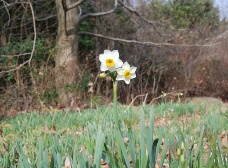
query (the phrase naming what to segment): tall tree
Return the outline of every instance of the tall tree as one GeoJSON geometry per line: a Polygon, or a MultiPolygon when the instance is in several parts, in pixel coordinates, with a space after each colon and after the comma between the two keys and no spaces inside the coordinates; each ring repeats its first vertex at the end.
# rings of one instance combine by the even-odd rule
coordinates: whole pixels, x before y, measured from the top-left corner
{"type": "Polygon", "coordinates": [[[93,17],[110,14],[110,13],[114,12],[117,7],[117,0],[113,1],[114,2],[113,9],[104,12],[96,13],[90,13],[82,14],[80,5],[86,0],[55,0],[57,13],[58,27],[57,35],[56,50],[55,62],[56,66],[55,73],[56,83],[56,87],[58,91],[59,97],[59,104],[63,106],[67,106],[75,102],[77,97],[71,89],[75,89],[76,85],[79,80],[79,76],[80,70],[78,64],[78,29],[80,22],[84,19],[88,17],[93,17]]]}
{"type": "Polygon", "coordinates": [[[78,40],[77,33],[78,29],[79,15],[77,6],[79,3],[74,6],[69,6],[73,4],[73,0],[66,0],[65,2],[61,0],[56,0],[57,17],[58,23],[57,37],[56,42],[55,71],[56,87],[58,91],[59,97],[59,101],[60,105],[68,105],[75,101],[75,97],[71,90],[73,86],[76,82],[79,77],[80,70],[79,70],[77,54],[78,50],[78,40]]]}

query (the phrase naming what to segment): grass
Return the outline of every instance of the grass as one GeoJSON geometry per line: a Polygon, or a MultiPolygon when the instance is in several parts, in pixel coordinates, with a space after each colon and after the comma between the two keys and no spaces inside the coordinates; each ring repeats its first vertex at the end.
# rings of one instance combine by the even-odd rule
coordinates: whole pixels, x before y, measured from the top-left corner
{"type": "Polygon", "coordinates": [[[160,167],[165,162],[172,166],[186,167],[192,162],[199,167],[202,165],[219,165],[219,167],[227,165],[227,149],[222,148],[222,144],[217,137],[223,131],[228,129],[227,118],[220,114],[219,108],[215,109],[210,109],[199,111],[191,104],[171,103],[162,103],[159,105],[154,106],[154,115],[151,115],[151,107],[133,107],[128,109],[122,106],[118,106],[118,112],[121,129],[119,133],[115,131],[113,123],[114,112],[111,106],[104,106],[97,109],[90,109],[80,112],[67,112],[39,113],[37,112],[21,114],[11,118],[6,118],[0,122],[0,167],[63,167],[65,159],[68,158],[74,167],[86,167],[100,167],[100,156],[112,167],[129,167],[129,164],[144,168],[147,164],[147,155],[152,158],[150,161],[154,160],[160,167]],[[175,157],[177,149],[181,147],[183,141],[185,145],[185,150],[181,150],[187,160],[183,162],[180,161],[180,156],[175,157]],[[217,164],[212,162],[220,153],[222,155],[217,164]],[[199,145],[194,152],[189,152],[188,148],[195,148],[195,144],[199,145]],[[149,146],[153,147],[150,154],[149,146]],[[210,151],[216,154],[211,156],[210,151]],[[195,153],[198,157],[192,156],[195,153]],[[153,117],[155,117],[155,121],[153,123],[153,117]],[[207,146],[207,150],[203,149],[207,146]],[[174,158],[170,159],[171,155],[174,158]]]}

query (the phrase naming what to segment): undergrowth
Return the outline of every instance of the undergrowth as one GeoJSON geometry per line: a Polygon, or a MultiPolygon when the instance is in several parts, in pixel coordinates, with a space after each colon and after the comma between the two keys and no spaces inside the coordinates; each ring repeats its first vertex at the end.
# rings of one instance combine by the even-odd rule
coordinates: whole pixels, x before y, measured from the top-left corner
{"type": "Polygon", "coordinates": [[[217,111],[211,110],[203,113],[195,110],[194,106],[190,104],[170,103],[163,103],[153,107],[149,106],[143,107],[136,107],[126,108],[119,105],[118,110],[120,121],[120,132],[116,131],[113,124],[113,108],[105,106],[94,109],[85,110],[81,112],[67,111],[48,113],[39,113],[35,111],[32,113],[26,113],[2,120],[0,126],[1,130],[0,143],[0,167],[57,167],[61,168],[66,165],[65,161],[68,160],[72,167],[100,167],[101,157],[105,164],[111,167],[161,167],[166,164],[172,167],[223,167],[227,166],[227,148],[223,148],[223,145],[218,137],[221,132],[228,129],[227,118],[220,114],[219,109],[217,111]],[[160,125],[159,121],[164,123],[160,125]],[[194,117],[201,116],[197,119],[194,117]]]}

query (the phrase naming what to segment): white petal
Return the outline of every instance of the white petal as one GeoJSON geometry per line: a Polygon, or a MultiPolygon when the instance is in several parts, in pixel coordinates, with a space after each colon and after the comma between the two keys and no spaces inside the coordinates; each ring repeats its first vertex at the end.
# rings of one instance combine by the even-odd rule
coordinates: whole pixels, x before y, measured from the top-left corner
{"type": "Polygon", "coordinates": [[[134,73],[132,73],[130,79],[132,79],[136,77],[136,74],[134,73]]]}
{"type": "Polygon", "coordinates": [[[117,61],[116,59],[115,66],[117,68],[118,68],[122,66],[123,64],[123,63],[119,58],[117,61]]]}
{"type": "Polygon", "coordinates": [[[103,54],[100,54],[99,57],[100,62],[104,62],[107,58],[107,55],[103,54]]]}
{"type": "Polygon", "coordinates": [[[124,77],[122,75],[118,75],[116,79],[117,80],[124,80],[124,77]]]}
{"type": "Polygon", "coordinates": [[[129,66],[128,62],[125,62],[122,67],[123,69],[128,70],[130,69],[130,64],[129,66]]]}
{"type": "Polygon", "coordinates": [[[123,74],[125,70],[121,68],[119,68],[118,70],[117,68],[117,72],[119,75],[123,75],[123,74]]]}
{"type": "Polygon", "coordinates": [[[113,58],[113,55],[111,51],[109,50],[104,50],[104,54],[106,58],[105,60],[109,58],[114,59],[112,60],[116,60],[113,58]]]}
{"type": "Polygon", "coordinates": [[[130,83],[130,79],[128,78],[124,78],[125,83],[128,84],[130,83]]]}
{"type": "Polygon", "coordinates": [[[112,54],[115,58],[119,58],[119,54],[118,50],[114,50],[113,49],[112,54]]]}
{"type": "Polygon", "coordinates": [[[114,60],[114,59],[111,53],[107,53],[105,54],[107,59],[109,59],[109,58],[114,60]]]}
{"type": "Polygon", "coordinates": [[[100,67],[101,71],[104,71],[108,70],[107,66],[106,65],[102,63],[100,67]]]}
{"type": "Polygon", "coordinates": [[[113,72],[117,70],[118,69],[114,66],[115,67],[107,67],[110,72],[113,72]]]}
{"type": "Polygon", "coordinates": [[[135,72],[137,68],[138,67],[131,67],[130,70],[131,73],[135,73],[135,72]]]}
{"type": "Polygon", "coordinates": [[[111,52],[110,50],[104,50],[104,54],[108,53],[112,53],[111,52]]]}

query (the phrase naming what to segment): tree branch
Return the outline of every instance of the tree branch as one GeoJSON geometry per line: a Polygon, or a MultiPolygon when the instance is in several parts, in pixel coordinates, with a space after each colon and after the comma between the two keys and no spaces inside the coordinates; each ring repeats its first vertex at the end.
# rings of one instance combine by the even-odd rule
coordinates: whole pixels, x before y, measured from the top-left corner
{"type": "Polygon", "coordinates": [[[28,4],[28,2],[21,1],[19,2],[15,1],[17,2],[8,3],[4,1],[5,0],[0,0],[0,3],[2,1],[4,4],[5,2],[4,6],[9,7],[10,7],[16,4],[28,4]]]}
{"type": "Polygon", "coordinates": [[[116,0],[115,1],[113,9],[110,10],[105,12],[92,13],[88,13],[83,15],[79,18],[79,22],[80,21],[88,17],[93,16],[93,17],[106,15],[112,13],[116,10],[118,3],[118,1],[116,0]]]}
{"type": "Polygon", "coordinates": [[[31,11],[33,22],[34,34],[33,45],[30,58],[29,59],[29,66],[31,63],[31,61],[33,57],[35,49],[37,35],[36,32],[36,28],[35,17],[33,7],[30,1],[29,2],[29,3],[31,11]]]}
{"type": "Polygon", "coordinates": [[[14,57],[18,57],[27,55],[31,55],[31,52],[27,53],[22,53],[14,55],[0,55],[0,57],[5,57],[9,58],[14,57]]]}
{"type": "Polygon", "coordinates": [[[79,17],[82,15],[82,10],[80,6],[78,6],[79,15],[78,13],[79,17]]]}
{"type": "Polygon", "coordinates": [[[133,40],[129,40],[118,38],[106,36],[99,34],[93,33],[91,32],[81,31],[77,34],[82,35],[88,35],[97,37],[102,38],[109,40],[121,42],[132,44],[136,44],[148,46],[152,46],[159,47],[166,46],[183,47],[208,47],[215,46],[219,44],[221,43],[216,43],[204,45],[198,44],[179,44],[163,43],[155,43],[150,41],[146,42],[139,41],[133,40]]]}
{"type": "Polygon", "coordinates": [[[163,36],[161,34],[157,29],[153,23],[156,21],[149,21],[142,16],[139,12],[133,9],[133,8],[126,5],[121,1],[119,0],[118,2],[125,8],[132,13],[136,14],[138,17],[148,24],[152,25],[152,26],[154,29],[159,35],[159,36],[163,36]]]}
{"type": "Polygon", "coordinates": [[[5,71],[1,71],[0,74],[2,74],[12,72],[19,69],[25,65],[29,63],[29,60],[28,60],[24,62],[18,66],[16,68],[5,71]]]}
{"type": "Polygon", "coordinates": [[[50,15],[50,16],[43,18],[37,18],[36,16],[35,21],[45,21],[52,18],[57,17],[57,15],[50,15]]]}
{"type": "Polygon", "coordinates": [[[9,20],[8,18],[8,20],[7,27],[10,23],[10,19],[11,19],[9,11],[7,7],[8,3],[7,3],[4,1],[2,1],[5,8],[7,12],[9,20]]]}

